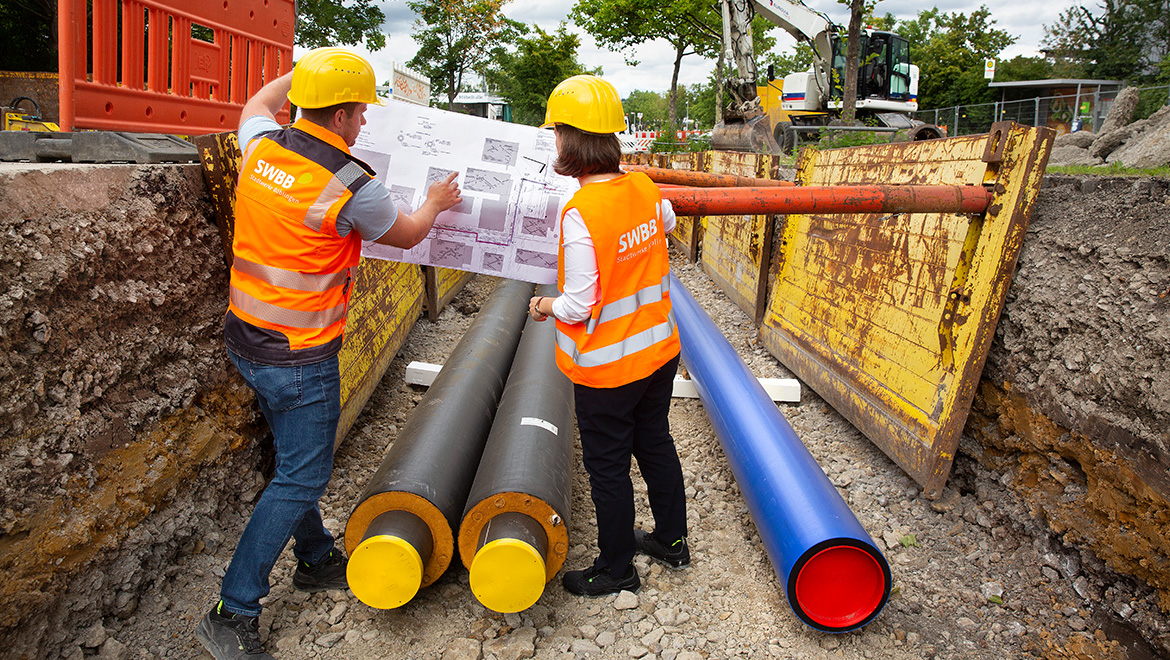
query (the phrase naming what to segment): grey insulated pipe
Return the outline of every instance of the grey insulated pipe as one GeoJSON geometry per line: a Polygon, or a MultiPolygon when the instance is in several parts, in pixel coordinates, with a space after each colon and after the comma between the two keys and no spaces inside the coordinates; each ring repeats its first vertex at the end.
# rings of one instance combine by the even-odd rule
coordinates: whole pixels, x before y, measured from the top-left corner
{"type": "MultiPolygon", "coordinates": [[[[539,600],[545,585],[564,565],[569,545],[568,529],[573,459],[573,385],[555,364],[555,322],[551,318],[543,322],[528,320],[466,507],[458,538],[461,561],[468,568],[472,593],[486,608],[505,613],[525,610],[539,600]]],[[[543,286],[537,294],[556,295],[555,289],[543,286]]]]}
{"type": "Polygon", "coordinates": [[[350,558],[347,572],[350,588],[363,603],[385,610],[403,605],[443,574],[453,559],[455,535],[520,338],[534,284],[505,279],[496,287],[395,440],[356,505],[346,525],[345,544],[350,558]]]}

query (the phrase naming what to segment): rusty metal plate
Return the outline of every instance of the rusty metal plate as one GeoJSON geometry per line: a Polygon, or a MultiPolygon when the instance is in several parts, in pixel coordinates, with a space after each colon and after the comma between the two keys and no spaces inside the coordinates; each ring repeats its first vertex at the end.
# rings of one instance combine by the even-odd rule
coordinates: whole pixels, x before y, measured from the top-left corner
{"type": "Polygon", "coordinates": [[[227,266],[230,268],[232,259],[232,245],[234,234],[234,209],[236,194],[236,185],[241,157],[237,135],[234,131],[197,136],[193,140],[199,153],[202,167],[203,178],[212,202],[227,266]]]}
{"type": "MultiPolygon", "coordinates": [[[[670,239],[684,254],[691,263],[698,261],[701,242],[701,218],[693,216],[677,216],[675,229],[670,233],[670,239]]],[[[684,154],[661,155],[656,158],[654,166],[670,169],[698,172],[707,172],[709,152],[697,152],[684,154]]]]}
{"type": "Polygon", "coordinates": [[[344,344],[339,356],[341,380],[341,416],[338,426],[335,445],[339,445],[373,392],[422,311],[424,291],[423,277],[418,265],[363,258],[358,267],[348,313],[344,344]]]}
{"type": "MultiPolygon", "coordinates": [[[[746,215],[742,216],[707,216],[702,218],[701,264],[704,270],[727,295],[756,322],[760,322],[766,307],[767,274],[771,257],[773,215],[746,215]]],[[[709,151],[708,172],[774,179],[777,167],[773,156],[757,154],[709,151]]]]}
{"type": "Polygon", "coordinates": [[[1052,145],[1054,132],[1011,124],[985,135],[824,151],[805,150],[798,166],[797,181],[803,185],[907,184],[988,185],[993,194],[986,214],[920,213],[787,216],[777,248],[771,294],[759,335],[768,349],[912,476],[931,498],[940,496],[981,374],[1052,145]]]}

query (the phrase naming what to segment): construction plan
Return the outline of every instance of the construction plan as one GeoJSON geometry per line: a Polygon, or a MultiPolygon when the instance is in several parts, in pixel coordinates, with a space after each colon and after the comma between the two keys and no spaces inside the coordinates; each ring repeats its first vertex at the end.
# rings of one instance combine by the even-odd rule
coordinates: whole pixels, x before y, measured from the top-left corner
{"type": "Polygon", "coordinates": [[[386,106],[368,106],[366,122],[351,152],[370,165],[389,190],[396,203],[407,213],[424,203],[429,186],[456,170],[463,200],[459,205],[439,214],[430,233],[420,244],[408,250],[366,242],[361,253],[367,257],[456,269],[539,283],[555,283],[558,252],[559,210],[579,186],[574,179],[555,174],[551,168],[556,157],[554,132],[404,103],[391,103],[386,106]]]}

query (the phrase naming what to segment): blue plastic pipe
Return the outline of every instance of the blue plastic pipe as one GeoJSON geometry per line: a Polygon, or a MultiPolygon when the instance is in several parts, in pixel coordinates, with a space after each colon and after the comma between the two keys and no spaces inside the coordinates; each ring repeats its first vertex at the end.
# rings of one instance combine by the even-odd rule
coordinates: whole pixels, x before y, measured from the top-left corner
{"type": "Polygon", "coordinates": [[[724,336],[677,278],[671,275],[670,297],[680,332],[683,359],[717,435],[792,610],[806,624],[824,632],[846,632],[864,626],[876,617],[888,600],[892,581],[887,561],[776,406],[724,336]]]}

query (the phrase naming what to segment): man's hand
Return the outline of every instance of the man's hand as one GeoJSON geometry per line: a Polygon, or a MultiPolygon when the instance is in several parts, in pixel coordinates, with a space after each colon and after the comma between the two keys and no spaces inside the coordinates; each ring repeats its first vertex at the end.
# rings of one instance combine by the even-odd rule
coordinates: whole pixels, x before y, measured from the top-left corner
{"type": "Polygon", "coordinates": [[[446,179],[434,183],[428,188],[427,201],[429,203],[433,202],[440,212],[450,209],[462,201],[460,188],[456,180],[459,172],[452,172],[446,179]]]}
{"type": "Polygon", "coordinates": [[[408,214],[400,208],[397,220],[386,233],[375,241],[380,244],[408,249],[415,246],[425,238],[431,229],[438,214],[449,209],[462,202],[461,192],[456,180],[459,172],[452,172],[448,177],[431,185],[428,189],[427,198],[419,209],[408,214]]]}

